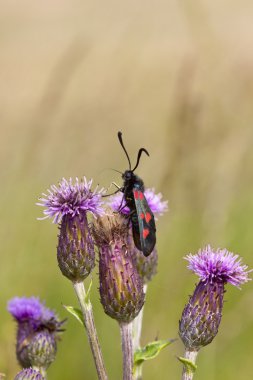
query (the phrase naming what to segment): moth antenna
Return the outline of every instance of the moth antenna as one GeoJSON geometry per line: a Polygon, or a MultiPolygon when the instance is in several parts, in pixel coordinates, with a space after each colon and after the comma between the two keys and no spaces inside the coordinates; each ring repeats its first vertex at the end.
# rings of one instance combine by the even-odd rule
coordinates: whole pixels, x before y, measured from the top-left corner
{"type": "Polygon", "coordinates": [[[148,157],[149,155],[148,151],[144,148],[141,148],[138,153],[137,160],[136,164],[133,170],[131,171],[133,172],[135,171],[139,164],[142,153],[143,152],[145,152],[147,155],[148,157]]]}
{"type": "Polygon", "coordinates": [[[119,131],[118,134],[118,138],[121,145],[127,157],[129,164],[129,170],[131,170],[131,162],[129,156],[125,147],[123,143],[122,136],[122,132],[119,131]]]}
{"type": "Polygon", "coordinates": [[[109,169],[112,170],[118,173],[123,174],[121,171],[111,168],[109,169]]]}

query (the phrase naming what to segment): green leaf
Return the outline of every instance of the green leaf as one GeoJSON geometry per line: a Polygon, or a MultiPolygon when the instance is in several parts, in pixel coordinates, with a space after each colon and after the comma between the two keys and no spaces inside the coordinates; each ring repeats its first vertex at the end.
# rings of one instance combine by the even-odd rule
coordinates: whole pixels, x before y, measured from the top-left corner
{"type": "Polygon", "coordinates": [[[83,316],[81,310],[72,306],[63,305],[64,308],[71,314],[83,325],[85,325],[84,322],[83,316]]]}
{"type": "Polygon", "coordinates": [[[191,361],[190,360],[183,357],[178,357],[178,360],[182,363],[183,363],[185,367],[187,372],[190,373],[194,373],[196,371],[197,367],[197,365],[196,365],[191,361]]]}
{"type": "Polygon", "coordinates": [[[160,352],[163,349],[175,341],[176,340],[158,340],[147,344],[147,345],[142,348],[136,350],[134,354],[134,365],[135,367],[139,366],[145,361],[150,360],[156,357],[160,352]]]}

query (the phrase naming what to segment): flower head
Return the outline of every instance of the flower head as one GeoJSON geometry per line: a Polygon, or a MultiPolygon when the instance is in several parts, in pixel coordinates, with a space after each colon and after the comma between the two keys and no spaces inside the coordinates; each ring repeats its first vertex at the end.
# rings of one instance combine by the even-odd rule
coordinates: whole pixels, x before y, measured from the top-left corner
{"type": "MultiPolygon", "coordinates": [[[[144,190],[144,194],[150,208],[154,215],[161,215],[168,210],[168,201],[162,201],[162,194],[160,193],[156,194],[154,189],[148,189],[144,190]]],[[[122,193],[118,193],[110,197],[109,203],[111,207],[114,211],[118,211],[120,207],[122,213],[126,215],[130,214],[130,210],[125,204],[125,200],[122,201],[123,195],[122,193]]]]}
{"type": "Polygon", "coordinates": [[[62,325],[65,321],[60,321],[54,311],[49,309],[35,297],[25,298],[27,297],[15,297],[8,302],[7,309],[15,319],[18,325],[17,333],[16,350],[17,358],[22,367],[26,368],[34,365],[38,367],[42,367],[47,368],[50,363],[54,360],[56,352],[56,342],[58,338],[58,334],[62,329],[62,325]]]}
{"type": "Polygon", "coordinates": [[[213,283],[217,282],[221,282],[225,284],[228,282],[237,287],[242,284],[250,280],[248,276],[249,271],[247,271],[248,267],[242,264],[241,260],[238,255],[235,255],[225,249],[219,249],[215,251],[209,245],[202,250],[201,250],[195,255],[190,254],[186,256],[186,261],[187,259],[189,263],[188,268],[198,275],[202,281],[207,282],[213,283]]]}
{"type": "Polygon", "coordinates": [[[53,223],[60,223],[60,232],[58,237],[57,256],[59,267],[63,275],[72,281],[76,282],[83,281],[89,275],[95,264],[95,256],[93,240],[91,234],[87,214],[90,213],[95,217],[104,214],[102,198],[103,189],[98,191],[98,187],[93,191],[91,190],[92,180],[88,181],[83,177],[80,182],[77,177],[74,183],[71,177],[68,182],[64,177],[58,186],[52,185],[47,194],[43,194],[38,205],[45,207],[44,212],[46,218],[53,218],[53,223]]]}
{"type": "Polygon", "coordinates": [[[179,334],[187,350],[193,351],[197,351],[202,347],[212,342],[218,331],[221,320],[224,298],[225,286],[228,282],[237,287],[249,280],[247,266],[242,264],[239,256],[229,252],[225,249],[212,250],[209,245],[195,255],[189,254],[186,258],[189,263],[188,268],[199,276],[200,280],[183,311],[181,319],[179,323],[179,334]]]}
{"type": "Polygon", "coordinates": [[[45,207],[44,212],[45,217],[41,219],[52,218],[54,223],[59,223],[65,215],[73,217],[80,214],[88,212],[92,213],[94,216],[103,214],[102,202],[101,197],[104,192],[103,188],[99,191],[97,187],[94,191],[91,190],[92,180],[88,181],[84,176],[80,182],[77,177],[74,182],[71,177],[68,181],[64,177],[57,187],[56,185],[52,185],[42,197],[37,205],[45,207]]]}

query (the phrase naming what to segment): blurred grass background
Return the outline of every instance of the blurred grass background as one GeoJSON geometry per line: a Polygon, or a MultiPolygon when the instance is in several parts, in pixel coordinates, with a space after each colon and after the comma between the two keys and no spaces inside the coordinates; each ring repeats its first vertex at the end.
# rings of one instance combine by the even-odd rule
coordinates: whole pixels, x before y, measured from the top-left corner
{"type": "MultiPolygon", "coordinates": [[[[225,247],[243,256],[245,262],[253,268],[253,221],[253,150],[253,31],[252,24],[253,4],[251,0],[191,1],[97,1],[59,0],[42,2],[2,0],[0,18],[0,124],[1,132],[0,147],[1,209],[0,228],[1,251],[0,288],[0,372],[7,373],[7,379],[12,379],[18,370],[15,355],[15,326],[6,310],[6,302],[10,297],[38,295],[63,318],[67,315],[60,304],[76,304],[71,284],[59,273],[56,260],[57,228],[48,221],[40,222],[35,219],[43,213],[35,204],[38,196],[62,177],[85,175],[101,185],[108,186],[113,181],[120,183],[119,175],[107,168],[123,170],[128,166],[116,136],[118,130],[123,131],[125,143],[134,161],[139,146],[147,147],[151,155],[150,159],[143,157],[138,173],[145,181],[147,187],[154,187],[169,200],[170,212],[158,222],[159,272],[149,288],[145,309],[143,343],[155,338],[173,338],[177,336],[178,322],[184,305],[197,279],[187,271],[183,256],[209,243],[216,248],[225,247]]],[[[241,291],[228,287],[220,332],[212,344],[201,351],[198,360],[199,367],[194,379],[217,380],[252,379],[253,297],[252,284],[248,283],[241,291]]],[[[55,362],[48,371],[49,379],[96,379],[94,368],[86,339],[78,324],[70,317],[55,362]]],[[[98,297],[95,269],[92,297],[97,325],[110,379],[121,379],[119,328],[115,322],[104,315],[98,297]]],[[[144,379],[180,379],[181,367],[175,357],[184,353],[181,342],[177,341],[152,362],[144,364],[144,379]]]]}

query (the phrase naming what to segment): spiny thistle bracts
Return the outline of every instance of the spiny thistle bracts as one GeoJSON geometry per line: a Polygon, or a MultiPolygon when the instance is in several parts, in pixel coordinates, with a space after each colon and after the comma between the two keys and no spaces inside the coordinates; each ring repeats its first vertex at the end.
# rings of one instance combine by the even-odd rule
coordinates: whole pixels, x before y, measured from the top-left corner
{"type": "Polygon", "coordinates": [[[94,225],[94,237],[99,250],[99,272],[100,286],[99,288],[101,300],[105,313],[119,322],[129,323],[138,315],[144,303],[143,283],[133,262],[132,257],[129,251],[127,244],[128,227],[125,218],[118,214],[112,213],[97,219],[94,225]]]}
{"type": "Polygon", "coordinates": [[[64,216],[64,217],[61,223],[58,239],[57,254],[58,265],[63,275],[73,282],[82,282],[91,272],[95,265],[95,255],[94,244],[90,228],[86,214],[81,215],[77,215],[74,217],[64,216]]]}

